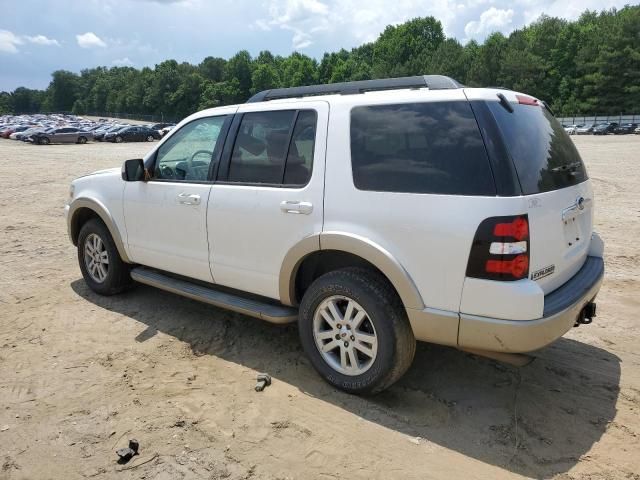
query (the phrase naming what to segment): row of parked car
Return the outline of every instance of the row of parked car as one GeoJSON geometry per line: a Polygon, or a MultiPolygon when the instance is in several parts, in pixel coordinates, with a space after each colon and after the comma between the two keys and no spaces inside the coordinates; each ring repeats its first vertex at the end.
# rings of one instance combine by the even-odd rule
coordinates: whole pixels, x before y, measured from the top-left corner
{"type": "Polygon", "coordinates": [[[0,137],[43,145],[54,143],[71,143],[84,144],[90,141],[106,141],[115,143],[158,140],[174,127],[174,123],[158,123],[146,125],[131,125],[106,119],[94,120],[74,115],[54,114],[48,115],[40,114],[11,116],[11,115],[0,116],[0,137]]]}
{"type": "Polygon", "coordinates": [[[640,134],[640,126],[636,123],[628,123],[620,124],[616,122],[603,122],[601,123],[595,123],[590,125],[582,124],[564,125],[564,130],[570,135],[584,135],[589,134],[598,135],[617,134],[615,135],[624,134],[640,134]]]}

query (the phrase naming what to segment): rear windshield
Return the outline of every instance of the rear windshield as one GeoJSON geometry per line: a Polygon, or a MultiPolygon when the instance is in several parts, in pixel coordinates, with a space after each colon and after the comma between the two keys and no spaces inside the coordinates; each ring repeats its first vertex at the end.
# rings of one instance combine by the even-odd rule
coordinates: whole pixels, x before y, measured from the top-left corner
{"type": "Polygon", "coordinates": [[[465,101],[444,101],[439,102],[400,104],[356,107],[351,111],[351,149],[353,178],[356,188],[363,190],[394,192],[470,195],[496,195],[495,185],[483,141],[470,105],[465,101]]]}
{"type": "Polygon", "coordinates": [[[498,124],[515,166],[524,195],[540,193],[568,187],[585,181],[588,177],[584,166],[576,147],[559,122],[550,114],[546,108],[512,103],[513,113],[509,112],[497,102],[487,102],[498,124]]]}

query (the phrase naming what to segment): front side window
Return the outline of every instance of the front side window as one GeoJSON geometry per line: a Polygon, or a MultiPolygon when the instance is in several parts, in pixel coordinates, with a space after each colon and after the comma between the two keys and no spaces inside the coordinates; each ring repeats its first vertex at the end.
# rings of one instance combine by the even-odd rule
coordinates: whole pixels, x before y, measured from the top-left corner
{"type": "Polygon", "coordinates": [[[185,125],[169,138],[158,150],[155,165],[154,178],[161,179],[183,181],[206,181],[222,129],[227,116],[217,116],[197,119],[185,125]]]}
{"type": "Polygon", "coordinates": [[[482,138],[470,105],[465,100],[356,107],[351,111],[351,152],[354,186],[362,190],[394,192],[492,196],[496,194],[492,172],[482,138]]]}

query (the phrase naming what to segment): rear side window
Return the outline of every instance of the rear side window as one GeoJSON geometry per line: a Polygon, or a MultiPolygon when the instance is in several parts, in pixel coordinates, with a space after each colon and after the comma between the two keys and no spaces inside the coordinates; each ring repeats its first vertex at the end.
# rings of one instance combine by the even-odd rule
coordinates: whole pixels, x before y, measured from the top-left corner
{"type": "Polygon", "coordinates": [[[309,180],[311,176],[315,143],[316,129],[316,112],[311,110],[299,111],[288,153],[284,177],[284,184],[289,185],[305,185],[309,180]]]}
{"type": "Polygon", "coordinates": [[[311,110],[287,110],[283,111],[255,112],[243,114],[233,149],[229,167],[228,182],[277,185],[305,185],[311,176],[316,128],[316,112],[311,110]]]}
{"type": "Polygon", "coordinates": [[[228,180],[232,182],[277,184],[281,183],[290,134],[295,114],[295,111],[269,111],[244,114],[241,122],[231,158],[228,180]]]}
{"type": "Polygon", "coordinates": [[[510,103],[514,110],[512,114],[497,102],[487,102],[499,127],[515,166],[521,186],[523,194],[528,195],[565,188],[583,182],[588,178],[585,167],[575,146],[560,123],[543,107],[510,103]]]}
{"type": "Polygon", "coordinates": [[[353,177],[356,188],[363,190],[416,193],[471,195],[496,195],[495,186],[484,144],[471,108],[466,101],[437,102],[356,107],[351,111],[351,150],[353,177]]]}

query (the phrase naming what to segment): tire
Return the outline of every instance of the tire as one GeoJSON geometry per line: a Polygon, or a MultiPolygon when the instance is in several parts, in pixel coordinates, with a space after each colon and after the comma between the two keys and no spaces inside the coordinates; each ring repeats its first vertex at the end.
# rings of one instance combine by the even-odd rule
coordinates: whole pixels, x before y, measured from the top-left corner
{"type": "Polygon", "coordinates": [[[123,138],[120,136],[116,136],[115,138],[115,142],[117,143],[121,143],[123,142],[123,138]]]}
{"type": "Polygon", "coordinates": [[[48,145],[50,144],[50,140],[46,137],[43,137],[39,139],[39,144],[42,145],[48,145]]]}
{"type": "Polygon", "coordinates": [[[154,141],[154,137],[152,135],[148,135],[146,139],[149,143],[150,142],[154,141]]]}
{"type": "Polygon", "coordinates": [[[130,266],[123,262],[118,252],[110,232],[101,220],[94,218],[86,222],[82,227],[80,231],[77,244],[79,265],[85,281],[90,288],[96,293],[107,296],[120,293],[133,284],[130,275],[130,266]],[[104,260],[105,256],[108,263],[104,265],[104,270],[100,269],[93,270],[90,266],[95,263],[95,258],[88,257],[92,248],[88,248],[93,246],[93,252],[104,260]],[[96,237],[102,242],[100,247],[95,241],[96,237]]]}
{"type": "Polygon", "coordinates": [[[81,144],[86,144],[87,142],[87,138],[83,136],[80,136],[78,139],[78,143],[81,144]]]}
{"type": "Polygon", "coordinates": [[[313,366],[324,379],[333,386],[352,394],[375,394],[389,387],[403,375],[412,363],[416,347],[416,342],[400,298],[386,279],[376,272],[361,268],[348,268],[330,272],[316,279],[304,294],[299,311],[299,332],[302,345],[313,366]],[[345,315],[351,301],[353,308],[351,322],[342,320],[341,328],[332,327],[326,316],[327,312],[333,320],[331,304],[338,309],[338,315],[345,315]],[[321,348],[333,347],[332,351],[321,353],[321,348]],[[360,338],[375,338],[375,344],[368,340],[364,342],[360,338]],[[354,368],[351,354],[349,350],[356,355],[354,368]],[[364,321],[360,315],[364,310],[364,321]]]}

